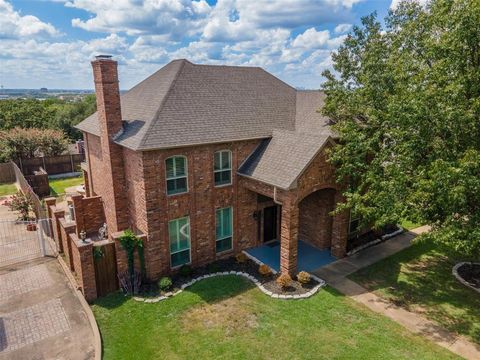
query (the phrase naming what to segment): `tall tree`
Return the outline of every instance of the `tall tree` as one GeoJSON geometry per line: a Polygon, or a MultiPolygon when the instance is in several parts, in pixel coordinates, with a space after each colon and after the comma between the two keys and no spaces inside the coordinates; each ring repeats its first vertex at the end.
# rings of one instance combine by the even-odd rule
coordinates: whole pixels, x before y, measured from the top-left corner
{"type": "Polygon", "coordinates": [[[480,257],[480,2],[473,0],[433,0],[423,7],[414,2],[403,2],[395,11],[391,11],[382,26],[374,14],[362,19],[362,26],[355,27],[333,58],[335,73],[325,71],[327,81],[323,87],[328,96],[323,112],[330,117],[339,136],[339,143],[333,150],[330,158],[338,167],[338,180],[347,184],[345,206],[363,216],[363,224],[385,225],[404,217],[433,226],[432,237],[439,241],[446,242],[467,254],[480,257]]]}

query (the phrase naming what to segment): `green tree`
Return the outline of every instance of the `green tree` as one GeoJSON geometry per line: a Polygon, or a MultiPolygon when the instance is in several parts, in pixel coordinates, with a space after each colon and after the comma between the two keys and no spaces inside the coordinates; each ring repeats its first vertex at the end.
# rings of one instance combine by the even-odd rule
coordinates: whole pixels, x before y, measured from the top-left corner
{"type": "Polygon", "coordinates": [[[333,56],[335,74],[329,71],[323,72],[327,80],[324,86],[327,98],[323,112],[331,118],[339,137],[338,145],[332,150],[330,159],[337,167],[338,181],[347,184],[345,203],[340,208],[350,208],[362,216],[364,225],[373,223],[377,227],[406,218],[433,226],[433,239],[454,245],[456,249],[473,256],[480,257],[480,2],[472,0],[433,0],[424,8],[413,2],[404,2],[394,11],[389,12],[383,27],[374,14],[362,19],[362,26],[356,27],[333,56]]]}

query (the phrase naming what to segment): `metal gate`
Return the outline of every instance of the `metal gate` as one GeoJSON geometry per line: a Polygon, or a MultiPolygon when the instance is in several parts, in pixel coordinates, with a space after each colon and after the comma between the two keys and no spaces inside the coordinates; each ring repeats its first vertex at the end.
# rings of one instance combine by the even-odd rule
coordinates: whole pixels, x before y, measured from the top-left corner
{"type": "Polygon", "coordinates": [[[11,265],[20,262],[30,260],[48,255],[56,255],[56,250],[50,241],[50,237],[51,233],[49,219],[34,221],[0,220],[0,267],[11,265]]]}

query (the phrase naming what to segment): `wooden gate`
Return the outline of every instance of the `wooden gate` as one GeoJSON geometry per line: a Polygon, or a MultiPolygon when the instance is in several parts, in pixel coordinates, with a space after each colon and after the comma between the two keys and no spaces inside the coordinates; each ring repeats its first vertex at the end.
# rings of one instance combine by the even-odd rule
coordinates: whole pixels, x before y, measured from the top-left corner
{"type": "Polygon", "coordinates": [[[97,296],[101,297],[117,290],[118,285],[116,265],[115,244],[110,242],[109,244],[93,247],[94,255],[95,279],[96,280],[97,296]]]}

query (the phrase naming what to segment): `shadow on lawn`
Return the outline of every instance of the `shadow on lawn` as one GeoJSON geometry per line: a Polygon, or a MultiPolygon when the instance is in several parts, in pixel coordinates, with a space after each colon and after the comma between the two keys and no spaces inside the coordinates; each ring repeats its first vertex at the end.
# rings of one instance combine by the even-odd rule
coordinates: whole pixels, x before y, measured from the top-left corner
{"type": "Polygon", "coordinates": [[[386,259],[370,267],[353,274],[352,279],[372,291],[376,291],[396,305],[411,311],[420,313],[437,322],[451,331],[470,336],[476,343],[480,343],[480,327],[478,323],[480,316],[480,300],[478,294],[464,286],[452,276],[452,267],[462,258],[451,250],[442,248],[429,243],[419,242],[395,256],[386,259]]]}

